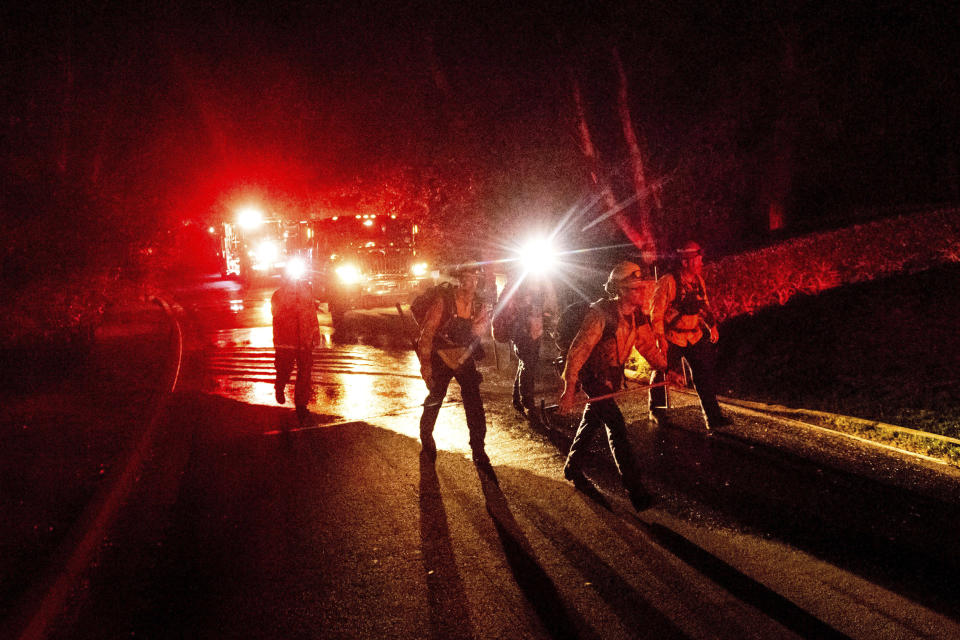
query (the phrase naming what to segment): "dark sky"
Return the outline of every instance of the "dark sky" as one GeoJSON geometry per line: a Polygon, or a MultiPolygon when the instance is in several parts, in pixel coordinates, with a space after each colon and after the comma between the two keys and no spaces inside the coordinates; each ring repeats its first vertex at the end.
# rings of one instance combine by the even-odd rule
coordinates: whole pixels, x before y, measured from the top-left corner
{"type": "Polygon", "coordinates": [[[64,180],[135,202],[163,217],[209,207],[219,193],[236,185],[280,191],[306,202],[329,196],[329,189],[402,166],[455,165],[490,179],[491,206],[503,206],[503,195],[558,206],[589,193],[570,96],[571,76],[582,82],[591,126],[614,185],[622,183],[627,158],[615,108],[616,81],[609,52],[616,46],[629,75],[632,117],[641,135],[651,177],[665,181],[676,212],[721,206],[749,217],[764,210],[772,165],[786,164],[788,205],[809,217],[853,207],[958,199],[958,11],[954,2],[837,3],[684,1],[667,3],[584,3],[568,8],[549,3],[388,3],[354,2],[199,3],[189,8],[158,3],[107,2],[15,7],[4,10],[2,55],[4,168],[12,185],[64,180]]]}

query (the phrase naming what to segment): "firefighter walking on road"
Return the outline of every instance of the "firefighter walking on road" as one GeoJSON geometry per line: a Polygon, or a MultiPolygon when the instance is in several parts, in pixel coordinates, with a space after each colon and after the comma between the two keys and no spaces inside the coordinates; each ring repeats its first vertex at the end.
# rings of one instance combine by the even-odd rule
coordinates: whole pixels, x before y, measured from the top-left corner
{"type": "MultiPolygon", "coordinates": [[[[584,317],[579,330],[571,343],[562,375],[564,385],[558,408],[563,413],[570,413],[576,401],[575,396],[579,384],[589,397],[605,395],[622,389],[625,382],[624,365],[634,347],[657,370],[664,371],[667,365],[665,355],[658,349],[649,320],[642,310],[647,304],[652,283],[644,279],[639,266],[630,262],[620,262],[611,272],[605,287],[609,297],[593,303],[584,317]]],[[[632,504],[639,512],[652,504],[652,497],[646,490],[641,481],[637,462],[628,438],[625,419],[615,400],[609,398],[587,403],[564,465],[564,476],[576,484],[585,480],[581,470],[582,460],[594,435],[605,425],[610,449],[632,504]]]]}
{"type": "MultiPolygon", "coordinates": [[[[715,384],[715,345],[719,338],[716,318],[711,311],[702,274],[703,262],[702,251],[698,243],[690,241],[678,250],[680,268],[677,272],[664,275],[658,281],[651,309],[651,320],[661,349],[666,351],[671,371],[680,371],[684,359],[692,372],[693,384],[699,398],[706,425],[708,430],[727,425],[729,421],[722,413],[716,397],[715,384]]],[[[661,388],[650,388],[650,420],[660,422],[665,418],[666,404],[665,390],[661,388]]],[[[655,372],[650,382],[654,383],[663,379],[663,372],[655,372]]]]}
{"type": "Polygon", "coordinates": [[[515,288],[505,287],[503,295],[510,298],[500,302],[503,316],[508,319],[509,327],[508,331],[518,363],[513,386],[512,399],[514,408],[521,414],[532,420],[538,419],[535,400],[536,383],[539,375],[540,355],[546,323],[550,322],[556,314],[556,300],[551,287],[541,279],[535,276],[526,276],[515,288]]]}
{"type": "Polygon", "coordinates": [[[308,281],[288,271],[281,286],[272,294],[271,303],[276,374],[275,389],[276,402],[285,404],[285,389],[295,365],[297,370],[294,397],[294,403],[298,419],[303,426],[309,418],[308,406],[312,391],[311,376],[314,343],[319,333],[319,323],[312,289],[308,281]]]}
{"type": "Polygon", "coordinates": [[[455,378],[459,384],[469,433],[469,442],[475,464],[490,464],[484,449],[486,426],[485,412],[480,394],[481,375],[476,366],[476,359],[483,357],[479,342],[481,337],[490,333],[487,309],[476,294],[482,270],[477,263],[471,263],[457,267],[453,272],[459,283],[448,295],[437,295],[424,315],[417,350],[421,365],[421,375],[427,386],[428,392],[420,422],[420,434],[422,454],[433,460],[436,455],[436,445],[432,433],[451,380],[455,378]]]}

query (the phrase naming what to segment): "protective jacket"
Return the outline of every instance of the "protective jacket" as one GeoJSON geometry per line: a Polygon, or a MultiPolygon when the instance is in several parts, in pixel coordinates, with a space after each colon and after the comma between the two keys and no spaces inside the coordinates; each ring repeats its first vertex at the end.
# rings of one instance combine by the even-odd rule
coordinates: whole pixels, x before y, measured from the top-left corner
{"type": "Polygon", "coordinates": [[[427,313],[417,343],[417,350],[421,360],[438,356],[443,363],[452,369],[483,359],[484,351],[474,331],[474,326],[482,312],[482,305],[476,296],[470,305],[470,315],[466,317],[460,316],[456,309],[456,291],[452,290],[448,295],[436,297],[427,313]],[[426,348],[428,341],[430,349],[426,348]]]}
{"type": "Polygon", "coordinates": [[[702,338],[704,329],[708,329],[715,323],[709,304],[704,281],[701,276],[696,276],[691,282],[685,282],[680,276],[673,274],[666,274],[658,280],[651,307],[651,320],[654,332],[659,335],[665,335],[670,343],[683,347],[697,343],[702,338]]]}
{"type": "Polygon", "coordinates": [[[275,348],[310,349],[319,333],[319,325],[313,295],[309,283],[302,281],[286,282],[275,291],[271,299],[271,307],[273,319],[273,335],[275,348]]]}
{"type": "Polygon", "coordinates": [[[578,373],[582,382],[599,382],[615,391],[622,385],[624,365],[635,347],[653,368],[663,371],[667,366],[666,358],[657,346],[653,330],[648,317],[639,310],[625,317],[619,313],[616,300],[605,299],[592,303],[579,330],[570,347],[567,367],[572,362],[585,362],[578,373]]]}

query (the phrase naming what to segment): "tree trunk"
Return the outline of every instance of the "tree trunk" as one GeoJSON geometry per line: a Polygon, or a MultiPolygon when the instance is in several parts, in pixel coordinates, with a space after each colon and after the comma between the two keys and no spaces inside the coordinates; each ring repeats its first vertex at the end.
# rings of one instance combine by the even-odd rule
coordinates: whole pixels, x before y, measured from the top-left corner
{"type": "Polygon", "coordinates": [[[634,230],[633,236],[640,238],[638,246],[643,253],[644,262],[651,263],[656,257],[656,243],[652,229],[650,210],[652,206],[660,208],[659,196],[647,180],[643,158],[630,113],[627,76],[618,50],[615,46],[612,50],[612,56],[618,75],[618,85],[617,98],[618,110],[624,135],[628,148],[632,171],[632,176],[636,198],[636,208],[638,215],[639,228],[634,230]]]}
{"type": "Polygon", "coordinates": [[[781,231],[788,223],[789,214],[786,204],[792,185],[794,158],[794,147],[797,134],[797,96],[796,85],[797,79],[795,53],[795,36],[789,33],[784,35],[784,49],[781,67],[782,88],[780,98],[780,113],[776,122],[773,134],[771,161],[769,166],[767,191],[767,227],[769,232],[781,231]]]}
{"type": "Polygon", "coordinates": [[[585,228],[593,226],[601,220],[619,211],[619,206],[609,184],[600,169],[600,161],[598,152],[592,140],[586,116],[580,85],[574,74],[570,73],[573,97],[576,111],[578,132],[581,149],[589,164],[592,180],[609,212],[588,223],[585,228]]]}

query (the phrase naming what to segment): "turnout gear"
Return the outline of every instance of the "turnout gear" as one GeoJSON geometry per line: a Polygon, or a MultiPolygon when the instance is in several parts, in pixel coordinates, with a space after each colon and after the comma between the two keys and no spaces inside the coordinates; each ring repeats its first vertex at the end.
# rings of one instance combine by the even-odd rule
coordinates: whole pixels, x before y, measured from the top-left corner
{"type": "MultiPolygon", "coordinates": [[[[678,371],[682,369],[682,362],[686,361],[690,368],[708,430],[726,423],[716,398],[714,371],[716,354],[714,344],[718,338],[716,318],[711,311],[702,274],[702,250],[696,242],[688,242],[677,251],[681,259],[681,268],[678,272],[665,275],[658,281],[651,309],[651,320],[661,348],[666,347],[670,370],[678,371]]],[[[649,396],[651,416],[659,421],[663,416],[663,409],[666,403],[665,391],[661,388],[651,388],[649,396]]],[[[654,372],[650,384],[658,383],[664,379],[663,372],[654,372]]]]}
{"type": "Polygon", "coordinates": [[[664,275],[657,283],[651,310],[651,320],[655,333],[659,336],[664,335],[671,344],[682,346],[696,343],[701,339],[704,329],[709,330],[717,324],[710,307],[703,278],[699,275],[684,277],[681,273],[664,275]]]}
{"type": "Polygon", "coordinates": [[[308,282],[301,280],[286,280],[271,297],[271,309],[273,320],[274,347],[295,349],[311,347],[320,330],[312,290],[308,282]]]}
{"type": "Polygon", "coordinates": [[[420,436],[423,455],[430,459],[435,458],[436,452],[433,430],[451,380],[455,378],[459,384],[469,433],[469,442],[475,461],[488,460],[483,449],[486,429],[485,414],[480,393],[481,374],[476,367],[475,358],[482,357],[478,352],[480,336],[489,333],[486,311],[476,298],[476,271],[464,270],[457,274],[461,284],[451,294],[449,311],[443,296],[437,296],[425,315],[421,327],[421,334],[417,344],[417,351],[421,364],[421,373],[428,389],[420,422],[420,436]]]}
{"type": "Polygon", "coordinates": [[[284,391],[295,365],[297,370],[294,401],[298,417],[302,423],[308,418],[307,408],[311,393],[311,374],[314,342],[319,333],[319,324],[312,289],[307,281],[287,279],[271,297],[276,376],[275,385],[275,398],[280,405],[286,401],[284,391]]]}
{"type": "MultiPolygon", "coordinates": [[[[546,282],[532,280],[528,277],[517,284],[505,286],[498,308],[500,317],[506,326],[507,339],[512,343],[518,362],[513,389],[513,405],[519,412],[533,419],[536,415],[534,398],[537,378],[539,374],[541,348],[546,324],[553,316],[556,304],[552,291],[546,282]]],[[[494,332],[495,338],[497,333],[497,320],[494,319],[494,332]]]]}
{"type": "MultiPolygon", "coordinates": [[[[571,405],[574,391],[581,382],[583,391],[590,397],[602,396],[620,389],[624,384],[623,366],[634,347],[653,367],[663,370],[666,366],[666,358],[657,347],[651,324],[644,314],[646,284],[637,264],[624,262],[613,268],[606,284],[608,291],[617,291],[614,298],[600,300],[591,304],[569,349],[563,374],[564,390],[560,400],[561,410],[571,405]]],[[[641,482],[638,466],[627,435],[625,419],[613,397],[586,404],[564,467],[564,476],[577,482],[582,479],[581,462],[592,439],[601,428],[605,428],[611,453],[632,503],[637,510],[643,510],[653,502],[641,482]]]]}

